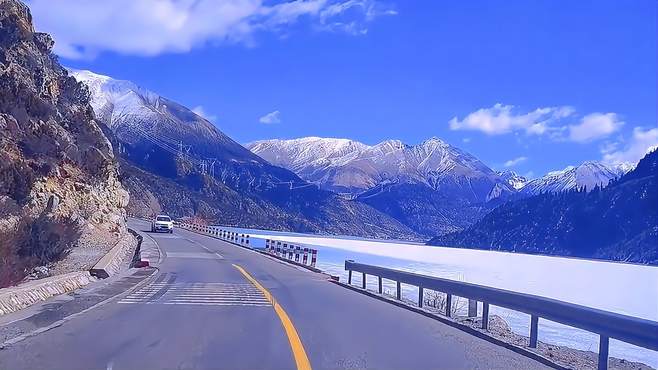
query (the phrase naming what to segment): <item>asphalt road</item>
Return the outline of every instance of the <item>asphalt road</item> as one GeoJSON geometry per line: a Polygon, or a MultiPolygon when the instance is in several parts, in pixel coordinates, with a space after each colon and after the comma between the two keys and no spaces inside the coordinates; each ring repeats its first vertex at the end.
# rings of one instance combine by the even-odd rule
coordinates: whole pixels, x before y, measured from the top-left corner
{"type": "MultiPolygon", "coordinates": [[[[83,313],[60,326],[31,337],[0,350],[0,369],[249,369],[295,369],[300,365],[300,356],[306,358],[314,369],[537,369],[546,367],[535,361],[429,318],[327,282],[326,276],[288,265],[257,253],[214,239],[178,229],[174,234],[144,234],[157,242],[164,257],[157,273],[140,287],[101,306],[83,313]],[[265,293],[245,276],[235,265],[239,266],[261,286],[265,293]],[[272,294],[275,304],[268,300],[267,294],[272,294]],[[295,345],[295,334],[300,342],[295,345]]],[[[135,230],[148,230],[148,223],[141,221],[130,221],[135,230]]]]}

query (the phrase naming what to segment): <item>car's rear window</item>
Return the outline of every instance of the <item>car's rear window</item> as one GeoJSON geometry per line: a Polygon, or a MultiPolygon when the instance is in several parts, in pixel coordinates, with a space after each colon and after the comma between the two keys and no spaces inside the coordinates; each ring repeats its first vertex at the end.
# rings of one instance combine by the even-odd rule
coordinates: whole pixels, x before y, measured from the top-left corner
{"type": "Polygon", "coordinates": [[[158,216],[156,219],[156,221],[164,221],[168,222],[172,220],[169,217],[165,216],[158,216]]]}

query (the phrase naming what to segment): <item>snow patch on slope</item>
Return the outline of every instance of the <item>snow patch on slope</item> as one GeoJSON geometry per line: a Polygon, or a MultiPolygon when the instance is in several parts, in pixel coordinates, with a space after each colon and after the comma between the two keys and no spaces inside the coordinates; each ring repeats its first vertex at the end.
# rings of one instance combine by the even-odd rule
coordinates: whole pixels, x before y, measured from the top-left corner
{"type": "MultiPolygon", "coordinates": [[[[418,145],[408,145],[399,140],[387,140],[372,146],[354,140],[330,138],[308,137],[291,140],[267,140],[254,142],[247,145],[250,150],[272,163],[292,170],[303,178],[330,190],[357,193],[385,183],[396,182],[422,183],[436,189],[448,178],[469,188],[472,179],[487,179],[492,185],[482,195],[483,199],[496,183],[504,183],[503,188],[509,187],[490,168],[473,156],[435,137],[429,139],[418,145]]],[[[496,193],[506,192],[511,189],[499,189],[496,193]]]]}
{"type": "Polygon", "coordinates": [[[522,188],[522,192],[529,194],[537,194],[549,192],[559,192],[574,189],[584,189],[591,192],[596,186],[606,187],[610,181],[621,176],[629,170],[630,166],[609,166],[600,162],[589,161],[577,166],[569,166],[562,170],[549,172],[543,177],[530,181],[522,188]]]}

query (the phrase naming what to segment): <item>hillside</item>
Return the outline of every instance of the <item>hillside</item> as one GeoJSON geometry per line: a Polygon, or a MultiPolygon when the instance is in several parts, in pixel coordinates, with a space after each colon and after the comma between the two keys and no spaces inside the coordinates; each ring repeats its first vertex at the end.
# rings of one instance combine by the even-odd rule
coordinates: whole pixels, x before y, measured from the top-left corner
{"type": "Polygon", "coordinates": [[[66,259],[72,269],[90,268],[126,231],[124,208],[128,201],[128,195],[119,182],[113,148],[95,121],[87,90],[68,74],[51,53],[54,42],[48,34],[35,32],[28,7],[18,1],[0,0],[0,287],[20,281],[31,268],[66,259]]]}
{"type": "Polygon", "coordinates": [[[557,193],[574,189],[583,189],[587,191],[591,191],[596,187],[606,187],[610,181],[620,177],[633,167],[629,164],[622,166],[612,166],[596,161],[588,161],[576,166],[570,166],[562,170],[556,171],[552,171],[541,177],[527,182],[519,191],[524,195],[535,195],[548,192],[557,193]]]}
{"type": "Polygon", "coordinates": [[[581,257],[652,264],[658,264],[658,159],[658,151],[654,151],[641,160],[635,169],[603,188],[597,187],[589,192],[575,190],[554,194],[548,193],[506,203],[498,207],[474,225],[463,231],[433,238],[428,244],[435,245],[581,257]]]}
{"type": "Polygon", "coordinates": [[[392,217],[421,234],[431,235],[459,230],[471,224],[492,208],[488,201],[503,199],[516,191],[507,182],[474,156],[437,138],[431,138],[417,145],[409,145],[397,140],[388,140],[371,146],[353,140],[310,137],[291,140],[267,140],[255,142],[247,145],[252,151],[270,162],[293,171],[305,180],[316,184],[323,189],[349,194],[354,198],[392,217]]]}
{"type": "Polygon", "coordinates": [[[99,120],[104,123],[122,159],[121,173],[122,181],[132,196],[128,206],[129,212],[146,216],[163,211],[177,217],[197,215],[225,225],[305,232],[314,232],[386,238],[419,238],[416,233],[388,216],[364,204],[345,199],[306,182],[290,171],[273,165],[235,142],[211,123],[182,105],[127,81],[118,80],[86,71],[72,71],[73,75],[89,87],[93,107],[99,120]]]}

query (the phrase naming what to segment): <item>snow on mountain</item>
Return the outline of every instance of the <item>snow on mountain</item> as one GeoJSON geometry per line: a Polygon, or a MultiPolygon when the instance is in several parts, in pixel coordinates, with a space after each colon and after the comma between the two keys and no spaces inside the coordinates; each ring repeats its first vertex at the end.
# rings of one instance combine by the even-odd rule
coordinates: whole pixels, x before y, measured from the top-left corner
{"type": "Polygon", "coordinates": [[[559,192],[574,189],[585,189],[590,192],[596,186],[606,187],[611,180],[619,177],[628,171],[630,167],[626,165],[616,166],[610,166],[600,162],[589,161],[577,166],[569,166],[562,170],[549,172],[545,176],[528,182],[521,190],[522,193],[532,195],[549,192],[559,192]]]}
{"type": "Polygon", "coordinates": [[[160,212],[160,208],[173,215],[198,215],[223,222],[260,228],[306,232],[318,232],[375,237],[417,237],[417,233],[390,217],[365,204],[346,200],[334,194],[309,186],[293,172],[271,164],[231,139],[210,122],[186,107],[128,81],[123,81],[86,71],[70,71],[71,75],[88,86],[91,94],[91,104],[97,120],[106,124],[111,130],[125,163],[122,167],[127,179],[125,183],[131,194],[131,208],[138,213],[160,212]]]}
{"type": "Polygon", "coordinates": [[[116,79],[84,70],[70,70],[69,73],[77,80],[86,84],[90,90],[91,103],[97,118],[108,125],[123,142],[134,144],[140,140],[146,140],[159,145],[170,146],[175,149],[178,141],[195,146],[194,150],[200,155],[213,157],[230,152],[232,157],[245,157],[249,160],[260,160],[219,130],[211,123],[184,106],[128,81],[116,79]],[[222,153],[216,153],[220,148],[222,153]]]}
{"type": "Polygon", "coordinates": [[[504,171],[496,171],[497,175],[504,179],[513,189],[519,190],[523,188],[529,181],[526,177],[519,175],[515,172],[510,170],[504,171]]]}
{"type": "MultiPolygon", "coordinates": [[[[371,146],[353,140],[329,138],[309,137],[291,140],[267,140],[254,142],[247,145],[250,150],[272,163],[292,170],[305,179],[330,190],[357,193],[370,189],[381,184],[402,182],[424,184],[436,190],[447,183],[467,188],[469,193],[479,200],[484,200],[497,183],[502,182],[490,168],[473,156],[437,138],[431,138],[418,145],[409,145],[397,140],[388,140],[371,146]],[[483,186],[474,186],[481,179],[488,183],[483,186]]],[[[505,183],[502,192],[511,191],[505,183]]]]}

